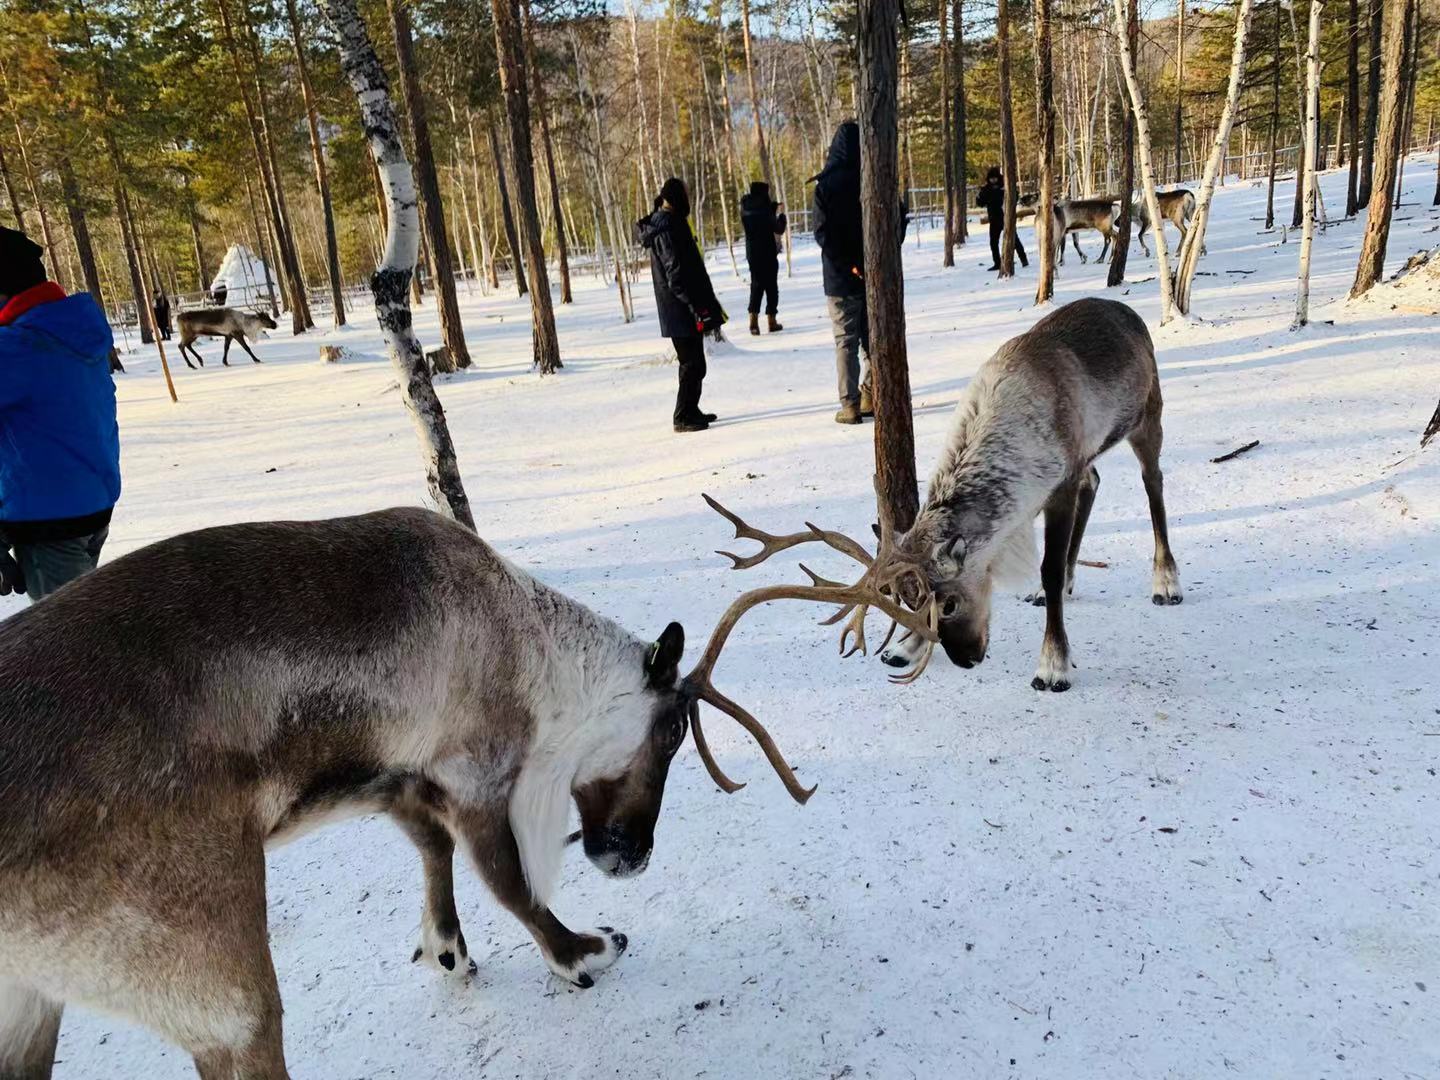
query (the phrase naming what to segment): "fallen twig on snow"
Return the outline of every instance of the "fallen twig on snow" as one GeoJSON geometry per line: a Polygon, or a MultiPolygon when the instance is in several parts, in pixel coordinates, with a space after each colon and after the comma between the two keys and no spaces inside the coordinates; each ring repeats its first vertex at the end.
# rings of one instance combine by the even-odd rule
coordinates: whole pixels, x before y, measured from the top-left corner
{"type": "Polygon", "coordinates": [[[1210,459],[1211,463],[1221,463],[1230,460],[1257,448],[1260,444],[1260,440],[1252,440],[1252,441],[1217,457],[1210,459]]]}
{"type": "Polygon", "coordinates": [[[1080,565],[1092,568],[1105,569],[1109,568],[1108,562],[1093,560],[1087,560],[1081,559],[1076,561],[1080,565]]]}

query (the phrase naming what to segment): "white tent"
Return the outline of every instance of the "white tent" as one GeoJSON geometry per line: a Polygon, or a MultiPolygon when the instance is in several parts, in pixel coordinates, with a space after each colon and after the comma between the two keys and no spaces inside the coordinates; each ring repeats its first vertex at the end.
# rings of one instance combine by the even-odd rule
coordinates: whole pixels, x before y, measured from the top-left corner
{"type": "MultiPolygon", "coordinates": [[[[222,286],[227,289],[224,305],[234,307],[258,306],[268,304],[270,295],[267,289],[267,268],[264,262],[243,244],[232,244],[227,251],[211,286],[212,293],[222,286]]],[[[278,297],[278,284],[271,273],[270,279],[278,297]]]]}

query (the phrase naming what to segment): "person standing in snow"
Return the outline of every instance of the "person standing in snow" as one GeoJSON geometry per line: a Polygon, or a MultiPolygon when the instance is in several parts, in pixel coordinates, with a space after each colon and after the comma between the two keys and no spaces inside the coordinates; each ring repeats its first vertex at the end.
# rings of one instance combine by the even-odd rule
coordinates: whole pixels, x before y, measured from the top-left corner
{"type": "Polygon", "coordinates": [[[749,330],[752,335],[759,335],[759,313],[764,299],[769,333],[781,331],[784,327],[777,321],[778,305],[778,254],[782,237],[787,227],[786,217],[778,203],[771,200],[769,185],[763,181],[753,181],[748,194],[741,198],[741,217],[745,238],[745,251],[751,279],[749,306],[749,330]]]}
{"type": "MultiPolygon", "coordinates": [[[[988,171],[985,183],[977,191],[976,204],[987,211],[993,264],[988,270],[994,272],[1001,268],[1001,241],[1005,225],[1005,182],[999,166],[992,166],[988,171]]],[[[1027,256],[1017,232],[1015,240],[1015,253],[1024,268],[1029,266],[1027,256]]]]}
{"type": "Polygon", "coordinates": [[[20,232],[0,227],[0,593],[25,592],[33,603],[96,566],[120,489],[119,442],[114,385],[109,372],[113,337],[105,316],[89,293],[67,297],[58,284],[48,280],[41,259],[44,250],[20,232]]]}
{"type": "Polygon", "coordinates": [[[704,431],[718,417],[701,411],[699,405],[705,373],[704,334],[718,333],[726,317],[714,293],[702,255],[689,225],[690,203],[687,190],[680,178],[667,178],[654,204],[653,213],[635,223],[635,238],[648,251],[661,335],[671,340],[679,363],[677,400],[673,414],[673,428],[676,433],[704,431]]]}
{"type": "MultiPolygon", "coordinates": [[[[873,375],[870,366],[868,317],[863,272],[864,263],[863,232],[860,199],[860,151],[858,123],[852,119],[840,123],[828,151],[825,166],[814,178],[814,235],[821,252],[823,284],[836,347],[837,384],[840,407],[834,418],[838,424],[857,424],[874,415],[872,399],[873,375]],[[860,352],[864,353],[863,378],[860,352]]],[[[900,233],[896,243],[902,243],[908,220],[908,204],[900,201],[900,233]]]]}
{"type": "Polygon", "coordinates": [[[152,305],[155,325],[163,340],[169,340],[171,336],[171,305],[162,287],[158,287],[152,305]]]}

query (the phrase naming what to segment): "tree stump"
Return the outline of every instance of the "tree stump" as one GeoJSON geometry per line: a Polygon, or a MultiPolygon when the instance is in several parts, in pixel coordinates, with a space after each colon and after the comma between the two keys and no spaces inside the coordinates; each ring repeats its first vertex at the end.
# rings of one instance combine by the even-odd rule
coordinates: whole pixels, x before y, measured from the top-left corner
{"type": "Polygon", "coordinates": [[[425,357],[434,373],[446,374],[455,372],[457,369],[448,347],[443,345],[425,351],[425,357]]]}
{"type": "Polygon", "coordinates": [[[350,358],[351,354],[344,346],[336,345],[320,345],[319,350],[319,358],[322,363],[338,363],[350,358]]]}

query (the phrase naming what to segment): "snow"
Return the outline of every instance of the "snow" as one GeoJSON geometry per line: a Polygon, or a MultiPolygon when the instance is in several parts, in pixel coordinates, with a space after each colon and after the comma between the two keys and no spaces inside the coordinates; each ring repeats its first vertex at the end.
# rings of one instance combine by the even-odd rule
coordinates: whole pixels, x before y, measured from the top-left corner
{"type": "MultiPolygon", "coordinates": [[[[227,250],[210,288],[211,292],[223,286],[228,289],[225,301],[226,306],[241,308],[256,307],[268,303],[270,293],[266,283],[268,270],[265,263],[244,244],[232,244],[227,250]]],[[[279,296],[279,282],[271,278],[271,283],[279,296]]]]}
{"type": "MultiPolygon", "coordinates": [[[[1011,596],[996,597],[989,661],[970,672],[937,661],[914,687],[891,687],[878,660],[841,660],[819,610],[784,603],[753,613],[733,637],[715,681],[767,723],[816,796],[796,807],[745,734],[716,714],[705,729],[723,767],[750,786],[732,797],[717,792],[688,746],[673,767],[650,870],[632,881],[607,880],[571,849],[555,909],[574,928],[611,924],[630,935],[630,951],[587,992],[553,980],[528,936],[463,867],[456,875],[460,914],[480,974],[467,982],[409,963],[422,901],[418,856],[385,820],[353,821],[307,837],[270,855],[270,931],[286,1012],[287,1053],[295,1077],[1146,1077],[1434,1077],[1440,1074],[1440,935],[1435,826],[1440,817],[1435,589],[1440,572],[1440,453],[1416,451],[1440,381],[1434,321],[1386,297],[1346,305],[1363,226],[1342,223],[1316,236],[1311,327],[1291,332],[1297,245],[1258,231],[1264,187],[1232,182],[1219,191],[1190,321],[1159,329],[1154,263],[1132,248],[1133,285],[1117,290],[1153,327],[1166,398],[1166,494],[1186,603],[1159,609],[1149,603],[1151,533],[1136,464],[1124,448],[1109,453],[1082,557],[1110,565],[1081,571],[1067,623],[1078,672],[1068,694],[1030,691],[1044,615],[1011,596]],[[1261,447],[1221,465],[1208,460],[1254,438],[1261,447]]],[[[539,576],[644,634],[681,619],[692,656],[738,590],[800,576],[789,554],[742,575],[711,551],[730,546],[729,529],[698,498],[706,490],[758,526],[786,532],[807,519],[865,536],[873,514],[871,429],[834,425],[832,349],[813,246],[797,242],[794,276],[781,281],[781,336],[744,334],[745,287],[716,256],[711,271],[730,312],[730,344],[714,350],[704,404],[725,419],[707,434],[676,436],[668,428],[675,383],[642,277],[637,324],[623,326],[615,293],[588,277],[557,316],[566,370],[544,381],[529,373],[529,309],[509,291],[462,299],[476,368],[440,385],[481,534],[539,576]]],[[[262,364],[177,371],[180,405],[169,404],[153,358],[130,356],[119,386],[126,481],[106,557],[186,529],[243,519],[340,515],[424,498],[416,445],[369,311],[344,331],[262,340],[262,364]],[[319,364],[320,343],[345,344],[358,358],[319,364]]],[[[1036,320],[1031,272],[997,283],[978,235],[946,272],[930,229],[906,250],[909,346],[922,477],[937,454],[956,395],[991,350],[1036,320]]],[[[186,1055],[123,1021],[74,1010],[64,1024],[57,1077],[190,1077],[186,1055]]],[[[1437,242],[1431,156],[1413,160],[1390,245],[1392,267],[1437,242]]],[[[1057,282],[1057,302],[1103,292],[1103,269],[1071,257],[1057,282]]],[[[1323,177],[1326,206],[1343,205],[1343,172],[1323,177]]],[[[820,572],[852,573],[837,557],[806,553],[820,572]]],[[[430,302],[416,320],[424,341],[438,339],[430,302]]]]}

